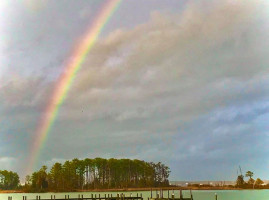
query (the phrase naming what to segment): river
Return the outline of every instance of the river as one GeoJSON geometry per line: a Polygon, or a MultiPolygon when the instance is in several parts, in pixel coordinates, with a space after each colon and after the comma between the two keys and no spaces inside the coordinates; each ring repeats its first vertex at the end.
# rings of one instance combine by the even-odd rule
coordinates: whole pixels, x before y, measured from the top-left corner
{"type": "MultiPolygon", "coordinates": [[[[191,192],[193,193],[194,200],[215,200],[215,192],[218,196],[218,200],[269,200],[269,190],[220,190],[216,191],[202,190],[197,190],[199,191],[195,191],[191,192]]],[[[0,194],[0,200],[8,200],[8,196],[12,196],[12,200],[22,200],[23,196],[27,196],[27,200],[34,199],[35,199],[37,195],[41,196],[41,199],[50,199],[51,195],[55,195],[56,199],[59,198],[64,198],[66,194],[67,196],[68,194],[70,198],[78,197],[79,194],[83,194],[84,197],[90,197],[92,193],[93,194],[104,196],[104,194],[108,194],[108,192],[102,192],[98,193],[90,192],[79,192],[81,193],[75,192],[71,192],[73,193],[16,193],[4,194],[0,194]]],[[[136,196],[138,192],[140,196],[141,192],[142,193],[144,200],[147,200],[148,197],[150,197],[150,191],[140,191],[136,192],[132,191],[133,192],[125,192],[125,195],[128,196],[131,194],[136,196]]],[[[189,191],[183,191],[183,196],[185,197],[189,197],[190,195],[189,191]]],[[[175,197],[179,197],[179,192],[175,190],[175,197]]],[[[113,194],[113,196],[117,196],[117,192],[109,192],[109,194],[113,194]]],[[[167,197],[167,191],[164,192],[164,197],[167,197]]],[[[172,193],[172,191],[170,191],[170,196],[172,193]]],[[[155,192],[153,191],[154,196],[155,196],[155,192]]]]}

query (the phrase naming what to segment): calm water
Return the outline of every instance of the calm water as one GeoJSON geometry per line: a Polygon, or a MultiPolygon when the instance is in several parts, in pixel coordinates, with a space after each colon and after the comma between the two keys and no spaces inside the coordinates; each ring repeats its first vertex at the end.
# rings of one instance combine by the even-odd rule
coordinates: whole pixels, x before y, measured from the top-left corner
{"type": "MultiPolygon", "coordinates": [[[[223,190],[219,191],[193,191],[193,194],[194,200],[215,200],[215,193],[219,194],[218,195],[218,200],[269,200],[269,190],[255,190],[233,191],[228,191],[223,190]]],[[[22,196],[27,196],[27,199],[35,199],[37,195],[41,195],[41,199],[44,198],[50,198],[52,194],[53,196],[54,194],[56,198],[64,198],[66,194],[67,195],[71,197],[78,197],[78,194],[83,194],[85,198],[86,197],[90,197],[92,193],[93,194],[100,194],[98,193],[88,192],[86,192],[82,193],[40,193],[42,194],[31,193],[23,194],[25,193],[7,194],[0,194],[0,200],[8,200],[8,196],[12,196],[14,200],[22,200],[22,196]]],[[[150,191],[142,191],[134,192],[133,190],[132,195],[136,195],[138,193],[142,193],[144,199],[147,200],[147,197],[150,197],[150,191]]],[[[188,197],[190,196],[189,191],[183,191],[183,193],[184,197],[188,197]]],[[[179,192],[175,190],[175,196],[177,197],[179,196],[179,192]]],[[[116,196],[117,192],[110,192],[109,193],[114,195],[112,196],[116,196]]],[[[125,192],[126,196],[130,196],[131,192],[125,192]]],[[[104,194],[109,194],[107,193],[100,192],[101,196],[104,196],[104,194]]],[[[164,197],[167,197],[167,191],[164,192],[164,197]]],[[[172,192],[170,190],[170,196],[172,192]]],[[[152,193],[155,195],[155,192],[152,193]]]]}

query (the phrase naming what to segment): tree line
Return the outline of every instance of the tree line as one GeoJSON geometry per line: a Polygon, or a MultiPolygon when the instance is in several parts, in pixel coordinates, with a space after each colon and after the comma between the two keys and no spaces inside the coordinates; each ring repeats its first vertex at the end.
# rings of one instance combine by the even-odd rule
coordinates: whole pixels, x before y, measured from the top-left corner
{"type": "Polygon", "coordinates": [[[97,158],[93,159],[87,158],[83,160],[75,159],[67,161],[63,164],[58,162],[54,163],[50,170],[48,170],[47,166],[43,166],[41,169],[26,177],[26,182],[24,188],[27,191],[72,191],[80,189],[82,190],[91,189],[104,189],[136,187],[150,187],[169,186],[168,178],[170,173],[169,167],[160,162],[156,163],[150,162],[146,162],[142,160],[118,159],[110,158],[112,159],[97,158]]]}
{"type": "Polygon", "coordinates": [[[243,174],[239,175],[238,176],[236,182],[236,187],[241,188],[253,188],[251,189],[258,188],[268,188],[269,185],[264,184],[264,182],[259,178],[258,177],[255,181],[252,177],[254,176],[254,173],[252,171],[248,171],[245,173],[245,177],[246,177],[250,178],[246,181],[244,180],[244,176],[243,174]]]}

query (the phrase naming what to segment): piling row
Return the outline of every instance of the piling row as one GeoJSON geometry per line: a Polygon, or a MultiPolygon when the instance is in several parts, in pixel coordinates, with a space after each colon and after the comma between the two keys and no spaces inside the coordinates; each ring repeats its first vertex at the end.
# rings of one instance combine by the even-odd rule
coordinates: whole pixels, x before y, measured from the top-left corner
{"type": "MultiPolygon", "coordinates": [[[[23,196],[22,200],[139,200],[143,200],[142,193],[133,196],[131,192],[129,196],[127,196],[123,193],[119,194],[119,193],[115,196],[112,195],[114,194],[104,194],[104,196],[101,196],[101,194],[93,194],[92,193],[90,197],[84,197],[83,194],[78,194],[78,197],[74,198],[75,197],[70,198],[70,196],[66,194],[64,198],[56,198],[56,196],[55,195],[51,195],[50,199],[43,198],[41,199],[41,196],[36,196],[36,198],[34,199],[28,199],[27,196],[23,196]]],[[[193,197],[192,190],[190,190],[190,197],[186,198],[183,197],[183,195],[182,190],[179,190],[179,198],[177,198],[176,199],[174,190],[172,190],[172,194],[170,196],[170,190],[167,190],[167,195],[164,194],[164,190],[160,189],[159,192],[157,189],[155,195],[153,195],[153,190],[151,189],[150,193],[150,197],[148,197],[148,200],[193,200],[193,197]]],[[[218,197],[216,193],[215,196],[215,200],[218,200],[218,197]]],[[[12,200],[12,199],[11,195],[10,197],[9,195],[8,200],[12,200]]]]}
{"type": "Polygon", "coordinates": [[[151,188],[151,193],[150,198],[147,198],[153,200],[159,199],[170,200],[193,200],[192,190],[190,190],[190,197],[188,198],[184,198],[183,195],[182,190],[179,190],[179,198],[176,198],[175,196],[175,192],[176,191],[172,190],[172,194],[170,196],[170,190],[167,190],[167,197],[164,193],[164,189],[156,190],[156,194],[155,197],[156,195],[155,199],[153,196],[153,192],[151,188]]]}
{"type": "MultiPolygon", "coordinates": [[[[113,194],[105,194],[102,198],[101,194],[95,194],[94,196],[92,193],[90,197],[84,197],[84,195],[82,195],[78,194],[78,197],[73,198],[75,197],[70,198],[70,196],[66,194],[64,198],[56,198],[56,196],[55,195],[51,195],[50,199],[44,198],[41,199],[41,196],[36,196],[36,198],[34,199],[28,199],[27,196],[23,196],[22,199],[23,200],[143,200],[142,194],[141,192],[140,196],[139,196],[138,192],[136,196],[132,196],[132,192],[130,195],[131,196],[126,196],[126,195],[122,193],[123,194],[117,194],[117,196],[113,196],[113,194]]],[[[12,200],[12,197],[8,197],[8,200],[12,200]]]]}

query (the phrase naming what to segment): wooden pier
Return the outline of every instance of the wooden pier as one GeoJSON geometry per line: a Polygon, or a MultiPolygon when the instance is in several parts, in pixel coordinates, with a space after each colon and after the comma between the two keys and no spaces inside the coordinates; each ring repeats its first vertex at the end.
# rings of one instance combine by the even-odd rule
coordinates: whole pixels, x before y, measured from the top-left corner
{"type": "MultiPolygon", "coordinates": [[[[42,197],[37,195],[34,199],[27,198],[27,196],[23,196],[21,200],[143,200],[143,198],[142,193],[134,195],[131,193],[128,195],[123,193],[119,194],[119,193],[113,196],[113,194],[104,194],[102,197],[101,194],[96,195],[98,194],[92,195],[94,194],[88,195],[78,194],[78,196],[76,197],[69,197],[71,196],[67,195],[66,194],[64,198],[59,198],[55,196],[57,195],[51,195],[50,198],[40,198],[42,197]]],[[[157,190],[153,192],[153,190],[150,191],[150,197],[147,198],[147,200],[193,200],[193,197],[191,189],[189,197],[183,197],[183,195],[182,190],[177,191],[172,190],[165,190],[167,191],[160,189],[162,190],[157,190]],[[175,191],[177,194],[176,196],[175,191]]],[[[219,199],[218,198],[217,194],[215,194],[215,200],[219,199]]],[[[12,197],[8,197],[8,200],[12,200],[12,197]]]]}
{"type": "MultiPolygon", "coordinates": [[[[79,193],[77,197],[70,197],[69,195],[65,195],[65,197],[63,198],[57,198],[56,195],[50,195],[52,196],[48,199],[49,198],[41,198],[41,196],[36,196],[36,198],[34,199],[28,199],[27,196],[23,196],[22,199],[23,200],[143,200],[142,193],[139,195],[138,196],[138,192],[136,196],[132,196],[132,193],[130,196],[126,196],[126,195],[122,193],[120,194],[115,195],[117,196],[113,196],[113,194],[106,194],[103,196],[102,197],[100,193],[99,195],[94,194],[96,195],[91,194],[90,197],[88,194],[87,196],[79,193]]],[[[12,197],[8,197],[8,200],[12,200],[12,197]]]]}
{"type": "MultiPolygon", "coordinates": [[[[65,197],[63,198],[57,198],[56,195],[51,195],[51,197],[49,198],[41,198],[41,196],[36,196],[36,198],[34,199],[30,199],[26,197],[28,196],[24,196],[23,195],[22,200],[143,200],[142,193],[139,195],[138,196],[138,192],[136,196],[132,196],[132,193],[130,196],[126,196],[126,195],[122,193],[123,194],[118,194],[115,196],[112,195],[114,194],[106,194],[103,196],[102,197],[100,193],[99,195],[94,194],[96,195],[91,194],[90,197],[88,194],[87,196],[82,194],[80,195],[79,193],[77,197],[70,197],[69,195],[65,195],[65,197]]],[[[8,197],[8,200],[12,200],[12,197],[8,197]]]]}
{"type": "Polygon", "coordinates": [[[167,190],[165,195],[165,190],[162,190],[162,189],[159,191],[156,190],[155,198],[152,190],[151,188],[151,197],[147,199],[150,200],[193,200],[193,197],[191,189],[190,192],[190,197],[186,198],[187,197],[183,197],[183,195],[182,190],[177,191],[179,192],[179,195],[176,199],[175,195],[175,191],[173,190],[167,190]],[[170,195],[170,191],[173,192],[170,195]]]}

